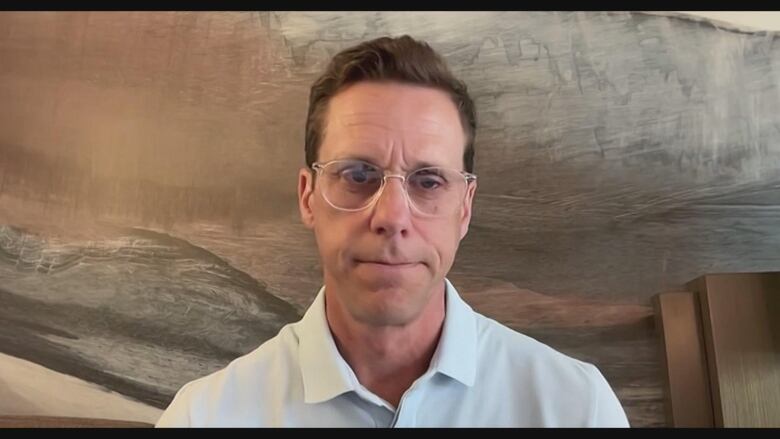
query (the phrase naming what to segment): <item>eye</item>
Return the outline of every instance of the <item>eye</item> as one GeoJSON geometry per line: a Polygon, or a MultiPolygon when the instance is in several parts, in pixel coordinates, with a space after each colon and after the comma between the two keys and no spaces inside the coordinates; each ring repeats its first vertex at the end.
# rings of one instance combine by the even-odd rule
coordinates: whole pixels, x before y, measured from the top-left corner
{"type": "Polygon", "coordinates": [[[343,166],[339,171],[338,174],[346,183],[357,185],[371,184],[379,180],[379,171],[373,166],[363,163],[354,163],[343,166]]]}
{"type": "Polygon", "coordinates": [[[436,169],[429,168],[420,170],[411,175],[408,182],[415,187],[427,191],[433,191],[445,187],[447,183],[447,181],[442,172],[436,169]]]}

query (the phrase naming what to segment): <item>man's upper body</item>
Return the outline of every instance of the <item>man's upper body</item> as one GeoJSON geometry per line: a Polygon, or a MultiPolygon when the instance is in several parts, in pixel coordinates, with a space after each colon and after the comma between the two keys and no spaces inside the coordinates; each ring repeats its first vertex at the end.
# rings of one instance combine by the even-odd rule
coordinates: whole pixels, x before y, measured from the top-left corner
{"type": "Polygon", "coordinates": [[[313,231],[322,266],[324,288],[302,322],[284,328],[279,335],[220,373],[185,387],[160,421],[160,425],[285,425],[289,426],[360,425],[566,425],[589,426],[626,425],[625,417],[612,391],[594,367],[575,361],[470,311],[446,281],[461,240],[467,235],[477,183],[473,170],[476,111],[465,84],[454,77],[443,60],[429,45],[405,36],[368,41],[338,53],[311,89],[305,141],[306,166],[298,172],[298,204],[303,224],[313,231]]]}
{"type": "Polygon", "coordinates": [[[461,299],[453,286],[446,281],[446,314],[440,340],[427,370],[407,389],[396,407],[362,385],[337,349],[326,320],[324,296],[322,289],[301,321],[283,327],[279,334],[252,352],[232,362],[228,367],[185,385],[158,422],[159,427],[580,427],[628,427],[627,419],[615,395],[599,371],[593,365],[573,359],[475,312],[461,299]]]}

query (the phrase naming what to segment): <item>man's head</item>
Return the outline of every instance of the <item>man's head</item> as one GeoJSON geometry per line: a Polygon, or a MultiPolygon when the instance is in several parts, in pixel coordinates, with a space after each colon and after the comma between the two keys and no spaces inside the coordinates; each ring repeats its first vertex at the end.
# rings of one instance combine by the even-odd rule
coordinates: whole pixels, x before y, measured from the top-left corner
{"type": "Polygon", "coordinates": [[[443,59],[429,45],[405,35],[397,38],[384,37],[362,43],[342,51],[334,56],[324,72],[311,87],[305,133],[305,152],[306,164],[310,167],[317,159],[325,130],[328,105],[332,97],[351,84],[362,81],[394,81],[439,89],[448,94],[458,110],[463,131],[466,137],[463,153],[463,167],[468,172],[473,172],[474,150],[474,141],[476,129],[476,109],[465,84],[452,75],[443,59]]]}
{"type": "Polygon", "coordinates": [[[338,53],[312,87],[306,129],[306,160],[309,167],[301,170],[298,183],[299,204],[303,222],[314,231],[323,266],[328,307],[336,306],[353,320],[374,326],[405,325],[419,317],[437,293],[443,293],[443,280],[452,265],[460,240],[465,236],[471,216],[471,206],[476,185],[467,174],[473,167],[473,143],[476,126],[475,108],[464,84],[452,76],[442,58],[427,45],[406,36],[395,39],[381,37],[338,53]],[[384,185],[370,203],[349,204],[365,190],[368,175],[380,188],[381,170],[397,175],[415,174],[405,182],[400,178],[386,177],[384,185]],[[449,177],[448,192],[442,192],[441,175],[449,177]],[[342,160],[360,160],[363,165],[346,164],[342,160]]]}

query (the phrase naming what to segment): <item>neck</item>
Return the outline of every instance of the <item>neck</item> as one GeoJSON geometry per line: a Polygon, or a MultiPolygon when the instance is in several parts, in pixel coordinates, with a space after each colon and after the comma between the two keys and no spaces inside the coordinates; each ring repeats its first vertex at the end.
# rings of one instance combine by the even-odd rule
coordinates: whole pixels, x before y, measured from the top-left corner
{"type": "Polygon", "coordinates": [[[422,375],[426,372],[438,344],[445,316],[445,288],[443,284],[432,295],[422,312],[413,320],[404,325],[396,326],[379,326],[366,324],[355,320],[336,300],[329,300],[336,295],[326,295],[326,313],[329,325],[337,347],[344,358],[353,370],[362,385],[394,406],[397,407],[404,392],[422,375]]]}

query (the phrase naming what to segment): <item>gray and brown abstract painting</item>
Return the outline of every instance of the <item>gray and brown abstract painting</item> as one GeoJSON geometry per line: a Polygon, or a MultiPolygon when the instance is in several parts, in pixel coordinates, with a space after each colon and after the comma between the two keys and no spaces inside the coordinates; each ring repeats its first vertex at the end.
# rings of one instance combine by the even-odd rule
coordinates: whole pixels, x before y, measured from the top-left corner
{"type": "Polygon", "coordinates": [[[297,218],[296,171],[303,163],[303,132],[309,86],[335,52],[373,36],[409,34],[430,42],[468,84],[480,114],[475,168],[480,180],[472,226],[449,277],[476,310],[571,355],[597,365],[615,389],[633,426],[666,426],[661,359],[650,300],[657,292],[673,290],[706,272],[777,271],[780,267],[780,46],[777,33],[739,31],[679,17],[620,12],[362,12],[358,13],[4,12],[0,14],[0,413],[89,416],[154,422],[182,384],[216,370],[272,337],[283,325],[298,320],[319,289],[321,276],[314,240],[297,218]]]}

